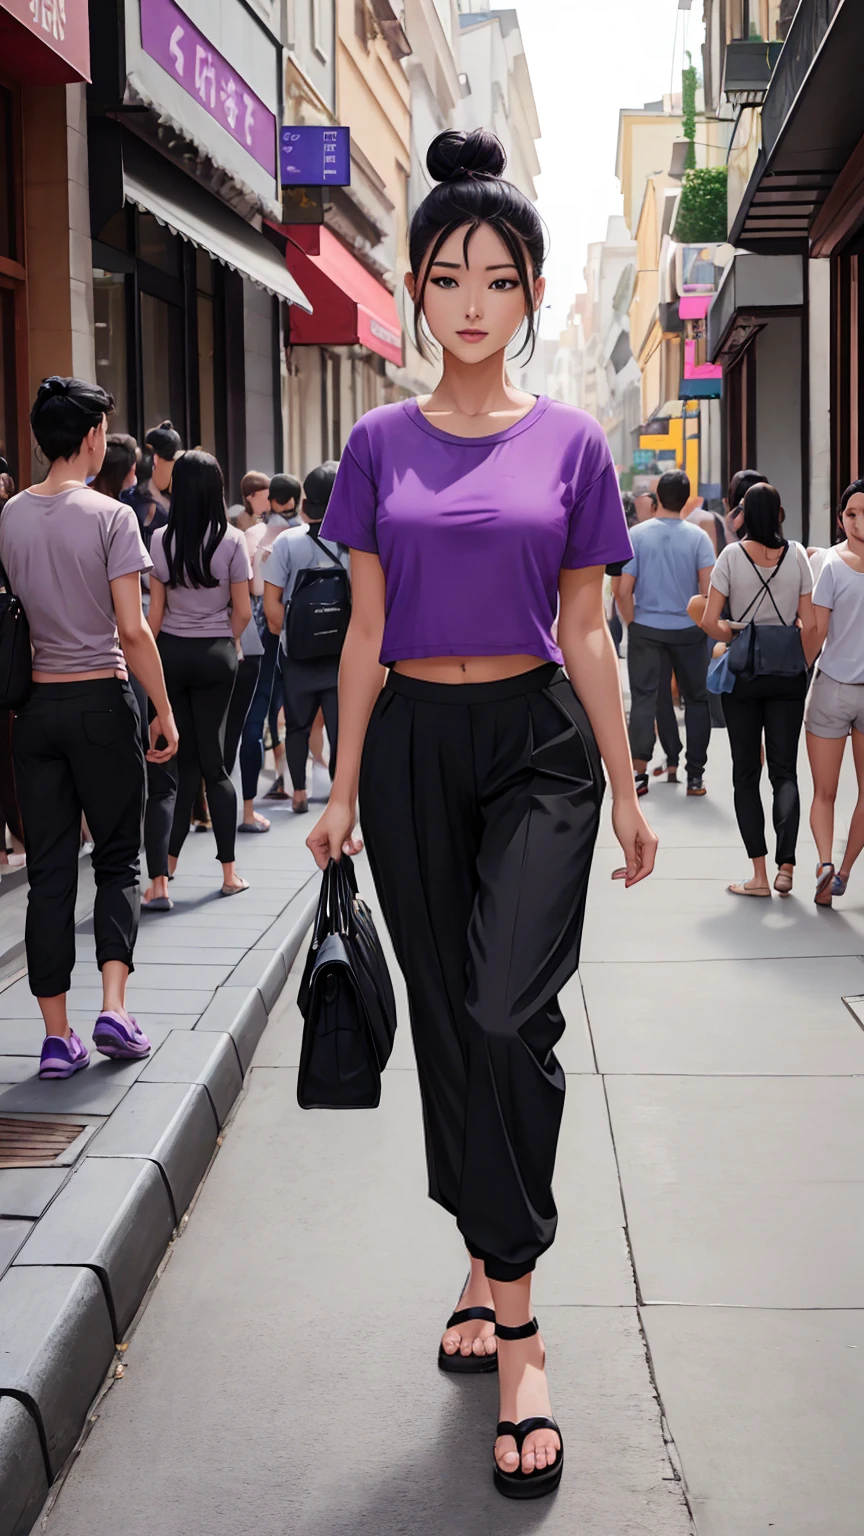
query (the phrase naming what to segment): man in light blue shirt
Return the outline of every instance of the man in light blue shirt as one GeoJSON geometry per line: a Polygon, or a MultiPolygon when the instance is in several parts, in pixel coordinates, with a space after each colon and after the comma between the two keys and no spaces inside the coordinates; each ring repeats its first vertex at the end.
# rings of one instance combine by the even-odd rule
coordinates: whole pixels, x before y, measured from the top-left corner
{"type": "Polygon", "coordinates": [[[618,600],[623,616],[628,622],[628,667],[631,693],[630,740],[638,795],[648,792],[647,766],[653,753],[658,690],[665,663],[670,661],[684,698],[687,745],[687,795],[705,795],[703,776],[712,729],[706,682],[708,658],[704,632],[690,620],[686,604],[697,594],[707,596],[715,554],[709,535],[680,516],[690,497],[690,481],[686,474],[678,470],[662,475],[657,487],[658,507],[657,516],[631,529],[634,557],[623,569],[618,600]]]}

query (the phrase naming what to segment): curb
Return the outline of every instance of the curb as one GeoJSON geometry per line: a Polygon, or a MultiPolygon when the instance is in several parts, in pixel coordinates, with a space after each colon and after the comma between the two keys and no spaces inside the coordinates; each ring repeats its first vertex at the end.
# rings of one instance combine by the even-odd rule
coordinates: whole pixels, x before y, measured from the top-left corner
{"type": "Polygon", "coordinates": [[[175,1231],[207,1171],[221,1130],[240,1094],[256,1048],[313,919],[318,899],[318,880],[314,873],[218,990],[193,1029],[171,1031],[116,1110],[90,1140],[75,1169],[19,1251],[0,1283],[0,1536],[26,1536],[39,1517],[49,1489],[76,1444],[119,1344],[142,1302],[175,1231]]]}

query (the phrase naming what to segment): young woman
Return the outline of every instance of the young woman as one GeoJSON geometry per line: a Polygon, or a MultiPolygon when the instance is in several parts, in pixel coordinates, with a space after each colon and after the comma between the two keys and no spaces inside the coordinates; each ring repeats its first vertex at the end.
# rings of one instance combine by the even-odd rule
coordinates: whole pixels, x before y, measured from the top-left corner
{"type": "Polygon", "coordinates": [[[817,644],[822,650],[805,713],[805,732],[814,788],[810,821],[820,860],[817,875],[816,904],[831,907],[832,897],[844,895],[852,868],[864,845],[864,480],[856,480],[842,495],[839,524],[845,540],[829,551],[813,591],[817,644]],[[850,734],[859,795],[851,820],[845,852],[839,872],[833,865],[834,807],[846,741],[850,734]]]}
{"type": "Polygon", "coordinates": [[[495,1485],[507,1496],[536,1497],[552,1491],[561,1478],[563,1440],[551,1414],[542,1343],[531,1310],[531,1271],[555,1237],[556,1215],[551,1183],[566,1080],[553,1052],[564,1027],[556,993],[576,968],[588,878],[604,785],[602,754],[614,794],[613,822],[627,861],[619,875],[631,886],[652,870],[657,843],[636,801],[615,651],[603,616],[604,566],[629,557],[630,547],[614,467],[601,427],[581,411],[518,391],[507,377],[506,348],[524,330],[530,342],[543,296],[544,236],[538,212],[516,188],[501,179],[505,153],[491,133],[447,131],[432,143],[426,164],[437,183],[411,221],[409,288],[419,332],[429,331],[443,352],[444,378],[431,396],[378,408],[357,423],[346,448],[321,533],[351,548],[353,609],[339,677],[339,761],[329,806],[307,842],[320,866],[362,848],[354,829],[358,791],[376,887],[408,986],[424,1112],[431,1196],[455,1217],[471,1256],[470,1276],[438,1355],[444,1370],[500,1370],[500,1420],[494,1454],[495,1485]],[[550,635],[559,602],[558,649],[550,635]]]}
{"type": "Polygon", "coordinates": [[[51,377],[41,384],[30,416],[34,437],[51,466],[44,482],[12,499],[0,516],[0,558],[29,619],[33,649],[33,691],[26,705],[16,713],[13,738],[16,775],[24,828],[30,886],[25,937],[29,979],[46,1025],[40,1077],[67,1077],[88,1064],[88,1052],[68,1023],[67,998],[75,956],[74,917],[82,811],[94,840],[96,958],[102,974],[103,1008],[93,1032],[97,1050],[112,1057],[137,1058],[149,1052],[149,1042],[126,1009],[125,995],[138,926],[138,872],[145,780],[138,708],[126,672],[133,669],[155,708],[148,758],[161,763],[174,757],[178,739],[158,652],[142,614],[140,576],[150,565],[132,509],[89,488],[86,480],[100,472],[106,449],[105,427],[114,402],[102,389],[77,379],[51,377]]]}
{"type": "Polygon", "coordinates": [[[758,471],[750,469],[742,469],[732,476],[724,503],[726,514],[725,520],[727,541],[743,538],[743,499],[749,489],[758,484],[768,484],[767,478],[758,471]]]}
{"type": "Polygon", "coordinates": [[[123,499],[136,486],[137,470],[140,454],[136,440],[130,434],[109,434],[106,440],[106,453],[101,470],[92,483],[93,489],[115,500],[123,499]]]}
{"type": "Polygon", "coordinates": [[[701,625],[712,638],[730,644],[737,629],[752,621],[757,625],[800,627],[801,671],[795,676],[760,675],[748,680],[737,676],[733,690],[721,696],[732,753],[735,808],[739,829],[754,870],[751,879],[729,885],[729,891],[738,896],[771,898],[761,788],[763,734],[773,801],[777,872],[773,890],[786,897],[792,890],[800,816],[797,758],[807,687],[806,667],[815,652],[815,629],[811,594],[812,576],[804,547],[783,537],[784,514],[779,493],[768,484],[756,483],[746,493],[742,500],[743,538],[726,546],[712,571],[709,594],[701,625]],[[732,621],[721,617],[727,602],[732,621]]]}
{"type": "Polygon", "coordinates": [[[237,642],[251,619],[249,588],[251,570],[243,534],[228,526],[222,474],[216,459],[197,449],[184,454],[175,464],[170,512],[166,528],[156,531],[151,548],[154,570],[151,579],[150,626],[157,638],[169,692],[180,728],[181,743],[177,761],[177,791],[172,824],[162,826],[158,851],[147,849],[150,868],[160,870],[147,893],[147,901],[168,897],[167,877],[173,873],[189,828],[196,795],[203,776],[216,840],[217,857],[223,866],[222,894],[228,897],[249,888],[235,870],[236,794],[224,762],[226,720],[239,665],[237,642]]]}

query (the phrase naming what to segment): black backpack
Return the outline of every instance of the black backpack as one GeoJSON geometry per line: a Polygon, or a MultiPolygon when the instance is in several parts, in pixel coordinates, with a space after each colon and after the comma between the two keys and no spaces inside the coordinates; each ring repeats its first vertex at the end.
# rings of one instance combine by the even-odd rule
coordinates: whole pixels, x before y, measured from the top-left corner
{"type": "Polygon", "coordinates": [[[328,567],[307,568],[299,571],[286,612],[284,636],[286,654],[290,660],[301,662],[323,659],[337,659],[341,653],[351,614],[351,592],[348,574],[341,562],[333,555],[310,528],[307,534],[332,564],[328,567]]]}

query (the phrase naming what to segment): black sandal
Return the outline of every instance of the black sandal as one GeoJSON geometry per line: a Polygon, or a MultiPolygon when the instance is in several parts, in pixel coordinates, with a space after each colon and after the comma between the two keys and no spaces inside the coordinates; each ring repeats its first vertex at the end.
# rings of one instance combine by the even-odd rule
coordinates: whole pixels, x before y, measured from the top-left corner
{"type": "MultiPolygon", "coordinates": [[[[560,1445],[553,1466],[527,1474],[519,1467],[515,1472],[506,1472],[499,1465],[493,1449],[493,1475],[496,1488],[505,1497],[516,1499],[529,1499],[540,1498],[557,1490],[563,1473],[563,1437],[556,1421],[550,1417],[536,1416],[524,1419],[517,1424],[510,1421],[500,1421],[497,1426],[497,1437],[510,1436],[514,1438],[520,1459],[525,1439],[537,1429],[549,1429],[558,1435],[560,1445]]],[[[515,1329],[496,1324],[496,1337],[506,1341],[524,1339],[532,1336],[540,1330],[536,1319],[515,1329]]]]}
{"type": "MultiPolygon", "coordinates": [[[[447,1354],[442,1344],[439,1345],[438,1366],[443,1371],[456,1374],[479,1374],[497,1371],[498,1367],[497,1353],[490,1355],[478,1355],[472,1354],[465,1356],[459,1351],[452,1355],[447,1354]]],[[[485,1307],[470,1307],[455,1310],[447,1322],[445,1331],[468,1321],[485,1321],[495,1324],[496,1320],[494,1311],[485,1307]]],[[[469,1275],[463,1287],[463,1295],[468,1283],[469,1275]]]]}

